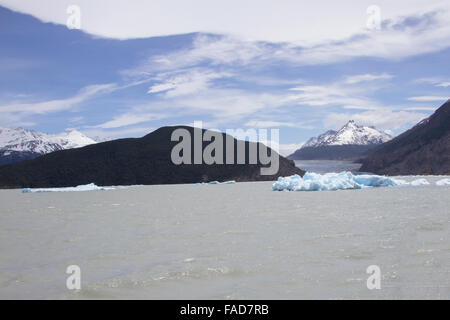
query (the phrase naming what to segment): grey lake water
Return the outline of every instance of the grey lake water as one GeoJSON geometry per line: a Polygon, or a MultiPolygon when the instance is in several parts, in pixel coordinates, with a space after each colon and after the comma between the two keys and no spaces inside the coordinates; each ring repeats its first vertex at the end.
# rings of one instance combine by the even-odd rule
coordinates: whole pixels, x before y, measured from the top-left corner
{"type": "Polygon", "coordinates": [[[363,299],[450,298],[450,254],[449,223],[450,186],[434,186],[437,177],[425,177],[432,185],[371,188],[356,190],[304,192],[271,192],[271,182],[240,183],[227,185],[176,185],[138,186],[105,191],[30,193],[22,193],[18,190],[0,190],[0,299],[79,299],[346,299],[363,299]],[[66,267],[77,264],[81,270],[81,290],[67,290],[66,285],[66,267]],[[381,273],[381,289],[368,290],[366,283],[369,276],[365,270],[371,265],[379,266],[381,273]]]}

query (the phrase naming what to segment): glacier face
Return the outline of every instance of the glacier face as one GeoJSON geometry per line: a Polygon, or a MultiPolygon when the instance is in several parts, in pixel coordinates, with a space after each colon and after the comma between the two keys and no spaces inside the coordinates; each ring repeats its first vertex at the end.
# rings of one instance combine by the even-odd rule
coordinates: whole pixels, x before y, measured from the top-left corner
{"type": "Polygon", "coordinates": [[[309,139],[301,148],[310,147],[330,146],[347,145],[374,145],[386,142],[392,138],[390,135],[384,132],[380,131],[373,127],[362,126],[358,125],[351,119],[347,124],[337,131],[330,130],[316,137],[309,139]]]}
{"type": "Polygon", "coordinates": [[[285,190],[292,191],[330,191],[335,190],[358,189],[366,187],[398,186],[408,184],[406,181],[378,175],[354,175],[350,172],[331,173],[321,174],[307,172],[303,177],[303,178],[298,175],[288,176],[290,177],[279,177],[277,181],[272,186],[272,190],[277,191],[281,191],[285,190]]]}

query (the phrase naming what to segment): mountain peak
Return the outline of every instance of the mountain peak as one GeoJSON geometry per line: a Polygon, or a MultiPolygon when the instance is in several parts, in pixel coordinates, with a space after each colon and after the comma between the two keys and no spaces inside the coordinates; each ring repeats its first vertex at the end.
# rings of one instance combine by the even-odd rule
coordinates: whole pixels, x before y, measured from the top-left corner
{"type": "Polygon", "coordinates": [[[303,148],[308,147],[333,146],[334,145],[374,145],[383,143],[393,138],[388,134],[378,130],[374,127],[360,126],[353,120],[349,120],[346,124],[337,131],[329,130],[323,134],[319,135],[318,137],[314,137],[308,140],[303,146],[303,148]]]}
{"type": "Polygon", "coordinates": [[[339,130],[337,131],[340,131],[344,129],[351,128],[357,128],[361,126],[358,126],[354,120],[350,120],[339,130]]]}

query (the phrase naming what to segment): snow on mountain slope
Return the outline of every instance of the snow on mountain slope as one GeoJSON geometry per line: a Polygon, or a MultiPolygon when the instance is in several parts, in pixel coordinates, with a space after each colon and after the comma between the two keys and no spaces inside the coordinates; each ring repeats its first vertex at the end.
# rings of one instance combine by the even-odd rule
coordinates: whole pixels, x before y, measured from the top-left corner
{"type": "Polygon", "coordinates": [[[374,145],[386,142],[392,138],[389,134],[379,131],[373,127],[361,126],[357,125],[352,119],[338,131],[330,130],[316,137],[309,139],[301,148],[310,147],[328,146],[349,145],[374,145]]]}
{"type": "Polygon", "coordinates": [[[96,142],[78,131],[74,130],[58,134],[47,134],[33,130],[18,128],[14,129],[10,128],[0,128],[0,150],[3,151],[30,152],[41,154],[43,154],[59,150],[82,147],[96,142]]]}
{"type": "Polygon", "coordinates": [[[317,137],[313,137],[308,140],[302,147],[313,147],[321,145],[327,145],[328,142],[336,135],[337,131],[331,130],[328,131],[322,134],[317,137]]]}
{"type": "Polygon", "coordinates": [[[72,130],[72,131],[59,134],[53,136],[53,140],[59,144],[65,149],[77,148],[96,143],[96,141],[86,136],[80,132],[76,130],[72,130]]]}

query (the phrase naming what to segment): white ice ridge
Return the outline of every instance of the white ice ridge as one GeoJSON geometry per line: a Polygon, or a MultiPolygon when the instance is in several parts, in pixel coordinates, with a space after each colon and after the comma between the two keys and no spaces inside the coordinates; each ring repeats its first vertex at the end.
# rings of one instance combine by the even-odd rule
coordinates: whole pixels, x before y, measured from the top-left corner
{"type": "Polygon", "coordinates": [[[307,172],[303,177],[296,175],[285,177],[279,177],[277,181],[272,186],[272,190],[277,191],[287,190],[290,191],[323,191],[334,190],[357,189],[368,187],[397,186],[404,185],[417,185],[430,184],[424,179],[419,179],[409,183],[403,180],[396,179],[385,176],[364,174],[362,175],[354,175],[350,172],[332,173],[320,174],[307,172]]]}
{"type": "Polygon", "coordinates": [[[64,192],[83,191],[106,190],[112,190],[116,188],[110,187],[100,187],[94,184],[94,183],[84,185],[80,185],[73,187],[50,188],[26,188],[22,189],[22,193],[26,193],[47,192],[64,192]]]}

